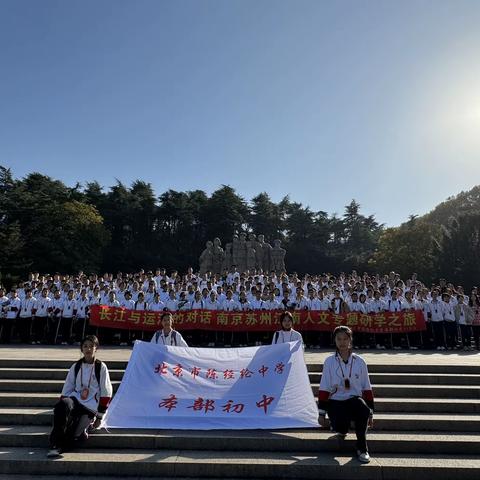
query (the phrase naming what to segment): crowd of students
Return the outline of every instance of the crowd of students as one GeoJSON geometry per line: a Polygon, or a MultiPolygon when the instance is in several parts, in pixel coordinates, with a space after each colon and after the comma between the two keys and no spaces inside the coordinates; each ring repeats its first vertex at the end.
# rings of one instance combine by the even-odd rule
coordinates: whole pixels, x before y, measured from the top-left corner
{"type": "MultiPolygon", "coordinates": [[[[402,279],[394,272],[384,275],[359,275],[356,271],[336,276],[329,274],[313,275],[281,274],[256,272],[239,274],[235,268],[221,275],[199,274],[190,269],[182,275],[175,271],[168,274],[164,268],[146,272],[88,275],[81,272],[76,275],[44,275],[30,273],[27,280],[16,285],[8,292],[0,288],[0,342],[9,343],[13,333],[24,343],[76,343],[87,333],[99,333],[88,323],[90,306],[94,304],[121,307],[133,310],[168,311],[174,312],[195,309],[234,311],[267,310],[323,310],[338,314],[353,311],[367,313],[396,312],[422,310],[427,326],[427,331],[407,334],[356,334],[355,347],[372,348],[433,348],[440,350],[459,348],[480,350],[480,297],[476,286],[469,292],[442,279],[436,284],[427,286],[414,275],[408,279],[402,279]]],[[[225,342],[225,335],[214,337],[190,330],[186,335],[192,343],[244,345],[259,340],[258,336],[235,334],[225,342]]],[[[103,342],[127,344],[140,333],[104,329],[103,342]]],[[[308,347],[329,347],[332,343],[331,335],[305,331],[304,338],[308,347]]],[[[269,335],[259,338],[263,344],[269,335]]]]}

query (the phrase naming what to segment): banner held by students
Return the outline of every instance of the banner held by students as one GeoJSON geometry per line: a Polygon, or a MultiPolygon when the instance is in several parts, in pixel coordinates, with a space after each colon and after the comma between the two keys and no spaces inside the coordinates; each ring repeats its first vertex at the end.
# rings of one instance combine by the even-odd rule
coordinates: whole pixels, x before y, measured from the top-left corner
{"type": "MultiPolygon", "coordinates": [[[[378,333],[401,333],[427,330],[422,310],[399,312],[387,312],[375,314],[366,314],[358,312],[353,312],[342,314],[336,314],[326,311],[304,310],[292,311],[294,322],[294,328],[300,331],[333,331],[336,326],[347,325],[355,332],[378,333]]],[[[215,310],[189,310],[172,312],[176,330],[205,330],[239,332],[244,331],[258,332],[262,331],[273,332],[279,325],[278,318],[284,310],[256,310],[245,312],[227,312],[215,310]]],[[[90,313],[90,323],[95,326],[119,329],[154,331],[161,328],[161,315],[165,312],[153,311],[129,310],[124,308],[112,307],[100,305],[92,305],[90,313]]]]}
{"type": "Polygon", "coordinates": [[[195,429],[272,429],[318,427],[318,412],[311,387],[300,341],[269,346],[225,349],[191,348],[165,346],[136,341],[134,348],[121,384],[103,421],[103,425],[108,428],[195,429]]]}

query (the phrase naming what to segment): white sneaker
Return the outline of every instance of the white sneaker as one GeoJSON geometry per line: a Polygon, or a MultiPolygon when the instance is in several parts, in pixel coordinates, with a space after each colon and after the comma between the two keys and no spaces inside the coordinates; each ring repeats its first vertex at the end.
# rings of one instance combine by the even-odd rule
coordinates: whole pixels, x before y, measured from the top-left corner
{"type": "Polygon", "coordinates": [[[363,452],[357,451],[358,460],[362,463],[369,463],[370,461],[370,456],[368,452],[363,452]]]}
{"type": "Polygon", "coordinates": [[[50,449],[47,454],[47,458],[57,458],[62,456],[60,450],[56,448],[52,448],[54,449],[50,449]]]}

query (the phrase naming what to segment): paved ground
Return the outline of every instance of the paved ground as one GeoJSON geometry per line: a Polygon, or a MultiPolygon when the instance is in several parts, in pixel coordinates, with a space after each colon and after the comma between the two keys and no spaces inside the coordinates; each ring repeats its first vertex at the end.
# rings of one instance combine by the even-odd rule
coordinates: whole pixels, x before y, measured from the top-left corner
{"type": "MultiPolygon", "coordinates": [[[[407,364],[414,365],[418,364],[435,365],[480,365],[480,351],[467,352],[459,351],[454,352],[418,351],[387,351],[355,350],[362,355],[369,364],[407,364]]],[[[59,346],[1,345],[0,350],[0,359],[35,359],[70,360],[74,361],[81,356],[79,347],[69,346],[59,346]]],[[[127,361],[132,351],[132,347],[103,347],[99,350],[98,357],[105,361],[127,361]]],[[[331,354],[331,350],[309,350],[305,353],[306,363],[322,363],[327,355],[331,354]]]]}

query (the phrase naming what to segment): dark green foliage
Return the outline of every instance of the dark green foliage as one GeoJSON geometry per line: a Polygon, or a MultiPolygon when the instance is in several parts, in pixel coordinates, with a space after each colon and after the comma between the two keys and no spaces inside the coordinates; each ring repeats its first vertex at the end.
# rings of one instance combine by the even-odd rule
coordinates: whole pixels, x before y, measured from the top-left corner
{"type": "Polygon", "coordinates": [[[418,218],[412,215],[409,221],[397,228],[386,229],[371,216],[363,216],[355,199],[346,207],[342,216],[330,216],[324,211],[314,211],[286,197],[276,204],[265,191],[256,196],[248,203],[231,186],[223,185],[209,196],[201,190],[183,192],[168,190],[157,198],[150,183],[138,180],[128,187],[120,181],[106,190],[95,181],[70,188],[61,182],[35,172],[22,179],[14,179],[9,169],[0,167],[0,273],[15,279],[24,276],[28,270],[71,273],[80,270],[88,272],[165,268],[183,271],[190,266],[197,268],[199,256],[207,240],[219,237],[223,243],[230,241],[235,233],[246,232],[263,233],[269,243],[279,238],[287,251],[286,262],[288,270],[300,273],[340,272],[352,270],[378,272],[394,270],[406,277],[415,271],[426,281],[433,281],[440,275],[469,286],[479,282],[477,275],[480,270],[479,215],[474,213],[479,187],[437,207],[429,216],[418,218]],[[464,215],[454,215],[457,207],[464,215]]]}

